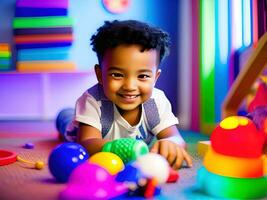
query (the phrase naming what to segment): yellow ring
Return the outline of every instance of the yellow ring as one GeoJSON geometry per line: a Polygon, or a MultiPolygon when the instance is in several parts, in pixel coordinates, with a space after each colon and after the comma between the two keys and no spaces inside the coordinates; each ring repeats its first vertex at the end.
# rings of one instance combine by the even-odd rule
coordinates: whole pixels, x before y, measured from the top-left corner
{"type": "Polygon", "coordinates": [[[239,178],[256,178],[261,177],[264,175],[263,170],[264,169],[263,164],[263,159],[261,156],[257,158],[243,158],[239,157],[227,156],[216,152],[210,147],[204,159],[203,164],[209,172],[219,175],[223,176],[239,178]]]}

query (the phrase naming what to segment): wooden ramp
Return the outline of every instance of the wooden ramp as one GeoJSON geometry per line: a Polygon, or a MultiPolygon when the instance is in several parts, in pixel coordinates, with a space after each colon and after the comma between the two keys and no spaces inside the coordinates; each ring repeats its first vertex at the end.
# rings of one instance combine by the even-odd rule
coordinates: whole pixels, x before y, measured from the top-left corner
{"type": "Polygon", "coordinates": [[[236,79],[232,85],[223,103],[222,108],[222,119],[229,116],[233,115],[237,115],[238,108],[239,108],[244,98],[248,95],[253,84],[256,80],[261,74],[265,67],[267,63],[267,31],[259,40],[256,48],[252,54],[248,61],[242,70],[238,75],[236,79]]]}

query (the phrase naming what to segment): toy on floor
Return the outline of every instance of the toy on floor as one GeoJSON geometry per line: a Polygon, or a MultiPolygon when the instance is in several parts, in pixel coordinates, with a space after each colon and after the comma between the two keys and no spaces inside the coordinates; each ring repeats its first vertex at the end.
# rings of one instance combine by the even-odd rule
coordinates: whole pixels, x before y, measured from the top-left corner
{"type": "Polygon", "coordinates": [[[151,178],[156,178],[159,185],[160,184],[166,183],[167,179],[168,181],[169,173],[169,164],[165,158],[158,154],[154,153],[148,153],[148,154],[138,157],[135,163],[135,167],[136,165],[146,177],[151,178]]]}
{"type": "Polygon", "coordinates": [[[43,161],[37,161],[35,162],[23,159],[19,156],[17,156],[17,161],[18,161],[29,164],[34,165],[34,168],[39,170],[44,168],[45,165],[43,161]]]}
{"type": "Polygon", "coordinates": [[[70,142],[66,142],[57,146],[57,147],[53,149],[49,156],[49,162],[48,160],[49,168],[49,169],[52,175],[60,182],[67,182],[68,179],[71,173],[75,168],[89,159],[89,155],[87,151],[84,147],[77,143],[70,142]]]}
{"type": "Polygon", "coordinates": [[[197,179],[197,185],[203,192],[215,197],[224,198],[253,199],[265,197],[267,196],[267,178],[263,173],[264,166],[262,153],[264,141],[264,134],[260,131],[258,131],[254,123],[249,118],[238,116],[231,116],[221,121],[219,125],[213,130],[211,137],[211,146],[204,158],[203,165],[198,172],[197,179]]]}
{"type": "Polygon", "coordinates": [[[198,141],[197,146],[197,152],[199,156],[204,157],[211,145],[210,142],[210,140],[204,140],[202,141],[198,141]]]}
{"type": "Polygon", "coordinates": [[[0,166],[5,165],[7,165],[15,162],[18,161],[25,163],[34,165],[34,168],[39,170],[44,168],[44,164],[45,165],[43,161],[38,161],[34,162],[27,160],[23,159],[14,152],[9,151],[0,149],[0,166]]]}
{"type": "Polygon", "coordinates": [[[89,162],[92,163],[96,164],[102,167],[108,171],[111,175],[114,175],[118,173],[124,169],[124,164],[120,157],[113,153],[109,152],[99,152],[93,155],[89,158],[89,162]]]}
{"type": "Polygon", "coordinates": [[[137,140],[132,138],[120,138],[122,139],[117,139],[110,142],[107,142],[104,146],[102,150],[104,152],[111,152],[118,155],[122,160],[125,164],[131,161],[135,160],[140,156],[148,153],[149,151],[147,144],[141,140],[137,140]]]}
{"type": "Polygon", "coordinates": [[[0,166],[7,165],[13,163],[17,161],[17,156],[15,152],[8,151],[3,149],[0,149],[0,166]]]}
{"type": "Polygon", "coordinates": [[[33,149],[34,148],[34,144],[29,142],[27,143],[25,143],[23,147],[23,148],[28,149],[33,149]]]}
{"type": "Polygon", "coordinates": [[[67,188],[60,193],[60,199],[64,200],[73,199],[109,199],[114,198],[119,199],[128,197],[133,198],[143,197],[150,198],[160,194],[161,190],[161,184],[166,183],[169,178],[174,182],[178,180],[178,172],[174,173],[171,169],[166,159],[158,154],[152,153],[147,153],[147,154],[138,156],[136,160],[129,162],[124,167],[122,160],[115,154],[108,152],[100,152],[91,156],[87,161],[74,168],[69,176],[68,181],[67,188]],[[118,166],[110,163],[113,162],[119,162],[118,166]]]}
{"type": "Polygon", "coordinates": [[[111,199],[115,197],[122,197],[128,193],[128,187],[123,183],[115,181],[115,176],[113,176],[106,170],[100,166],[89,162],[85,162],[76,168],[70,176],[67,187],[60,194],[59,199],[64,200],[83,199],[87,199],[102,200],[111,199]]]}
{"type": "Polygon", "coordinates": [[[246,117],[236,116],[231,116],[221,121],[219,125],[213,130],[211,137],[211,147],[217,152],[221,154],[230,156],[246,158],[255,158],[261,156],[264,142],[264,134],[258,131],[255,125],[251,120],[246,117]]]}
{"type": "Polygon", "coordinates": [[[169,182],[175,182],[178,180],[179,176],[177,171],[171,170],[170,166],[165,158],[158,154],[152,153],[148,153],[137,158],[137,160],[127,164],[124,170],[118,173],[116,177],[116,181],[123,182],[128,186],[129,190],[128,196],[133,197],[143,197],[150,198],[154,196],[159,195],[161,190],[161,184],[169,182]]]}
{"type": "Polygon", "coordinates": [[[178,171],[175,170],[170,167],[169,168],[169,175],[167,180],[166,183],[173,183],[177,182],[179,178],[179,174],[178,171]]]}

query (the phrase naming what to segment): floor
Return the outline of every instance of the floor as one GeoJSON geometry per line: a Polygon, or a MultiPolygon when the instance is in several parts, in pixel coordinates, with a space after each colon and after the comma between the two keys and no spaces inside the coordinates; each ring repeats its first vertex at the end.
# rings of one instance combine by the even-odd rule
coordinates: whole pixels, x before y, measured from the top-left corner
{"type": "MultiPolygon", "coordinates": [[[[12,122],[5,121],[7,122],[0,122],[0,149],[11,150],[25,159],[32,161],[43,160],[46,164],[43,170],[39,170],[33,169],[32,165],[16,162],[8,165],[0,166],[0,200],[24,200],[32,199],[49,200],[58,199],[58,195],[66,186],[66,184],[60,184],[55,181],[48,168],[47,161],[50,153],[53,148],[60,143],[56,131],[55,127],[53,122],[42,122],[36,121],[30,122],[26,121],[12,122]],[[26,149],[22,146],[29,142],[33,143],[35,145],[34,149],[26,149]]],[[[167,184],[163,184],[161,195],[153,199],[214,199],[198,192],[195,188],[197,171],[202,165],[202,159],[196,152],[196,145],[198,140],[207,140],[209,137],[197,133],[182,131],[182,135],[183,135],[188,144],[188,150],[192,156],[194,166],[191,168],[182,167],[179,171],[180,178],[177,183],[167,184]]]]}

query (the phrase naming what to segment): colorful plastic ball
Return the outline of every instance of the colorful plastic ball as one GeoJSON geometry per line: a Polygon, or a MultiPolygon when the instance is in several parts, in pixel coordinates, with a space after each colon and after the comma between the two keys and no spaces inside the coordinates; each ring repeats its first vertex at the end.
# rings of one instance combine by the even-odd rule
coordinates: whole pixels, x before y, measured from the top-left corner
{"type": "Polygon", "coordinates": [[[89,159],[89,155],[84,147],[77,143],[69,142],[58,145],[55,149],[53,149],[49,157],[48,166],[49,164],[49,169],[52,175],[60,182],[67,182],[69,177],[71,173],[75,168],[89,159]]]}
{"type": "MultiPolygon", "coordinates": [[[[74,170],[69,179],[68,184],[66,189],[60,193],[60,200],[87,199],[95,199],[102,200],[111,199],[115,197],[121,197],[126,194],[127,194],[128,190],[127,186],[123,183],[116,182],[115,177],[110,174],[107,170],[98,165],[89,162],[85,162],[74,170]]],[[[125,199],[123,198],[117,198],[120,199],[125,199]]]]}
{"type": "Polygon", "coordinates": [[[211,145],[214,150],[218,153],[230,156],[239,157],[254,158],[258,157],[262,155],[263,146],[264,142],[264,135],[262,132],[258,131],[254,123],[249,119],[245,117],[237,116],[233,116],[226,118],[216,127],[212,133],[211,138],[211,145]]]}
{"type": "Polygon", "coordinates": [[[124,164],[120,157],[113,153],[109,152],[98,152],[90,157],[89,162],[92,163],[97,164],[107,170],[110,174],[114,175],[118,173],[119,172],[124,169],[124,164]]]}
{"type": "Polygon", "coordinates": [[[148,154],[138,157],[135,163],[134,163],[141,171],[146,177],[151,178],[156,178],[159,184],[166,183],[167,180],[169,176],[169,165],[166,159],[160,155],[155,153],[148,153],[148,154]]]}

